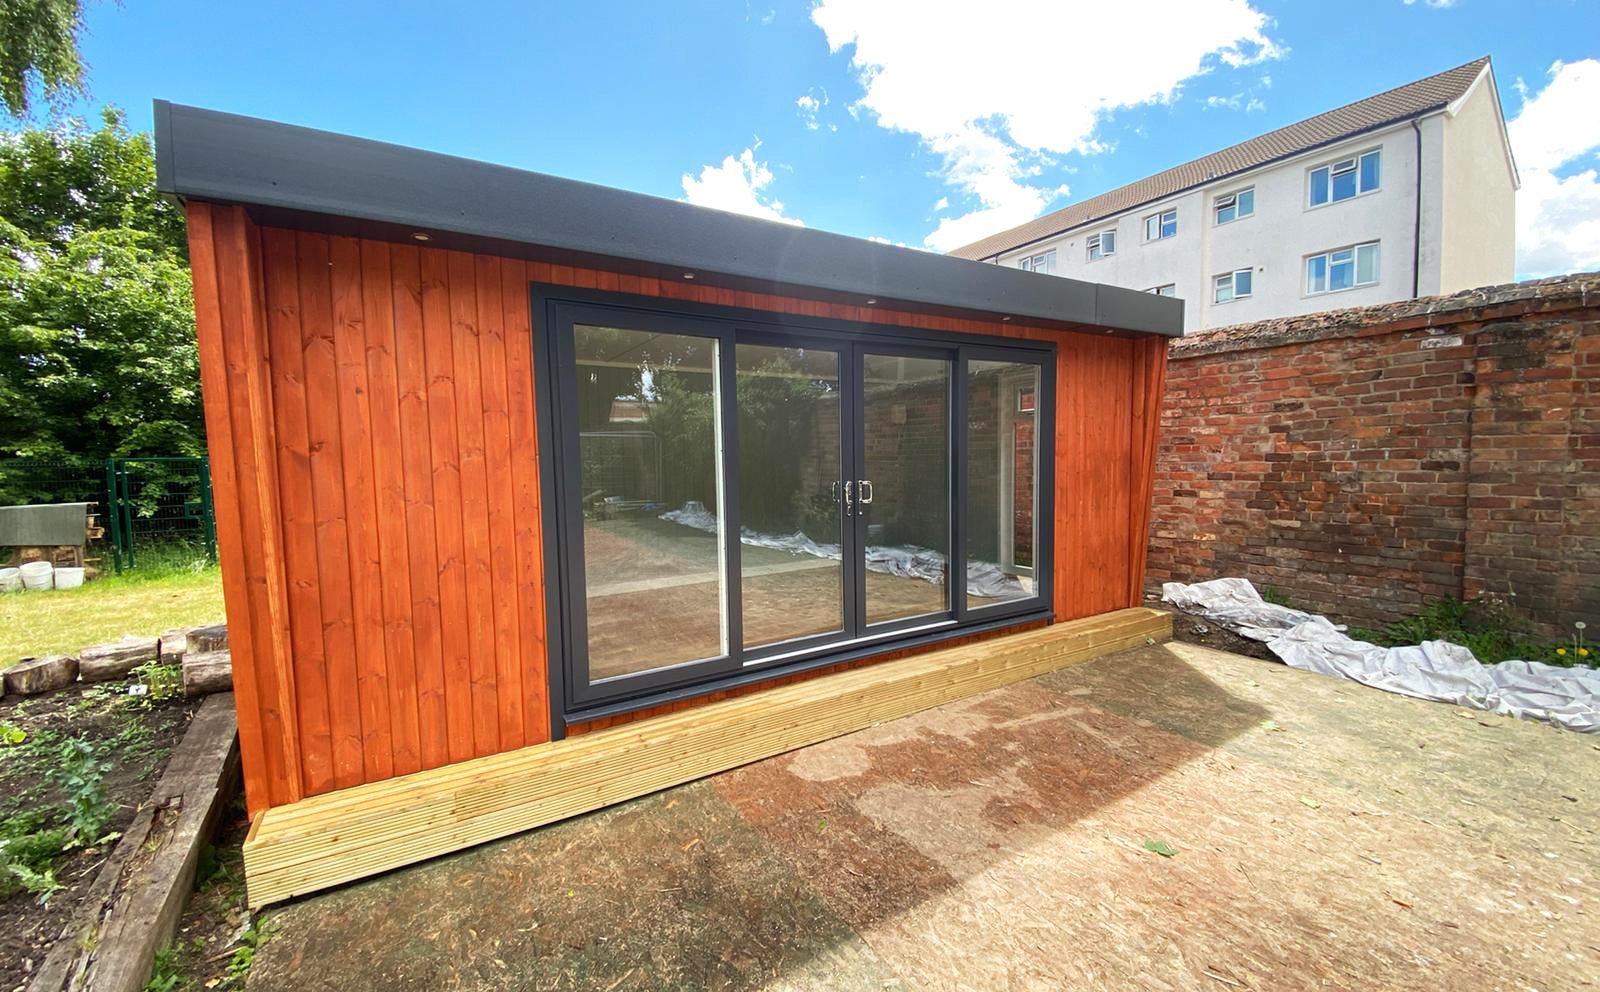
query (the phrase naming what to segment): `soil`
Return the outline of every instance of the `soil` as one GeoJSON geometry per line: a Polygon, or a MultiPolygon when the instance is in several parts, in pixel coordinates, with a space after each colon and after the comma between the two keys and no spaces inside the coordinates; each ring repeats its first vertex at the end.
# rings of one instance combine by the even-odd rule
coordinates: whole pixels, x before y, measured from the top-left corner
{"type": "Polygon", "coordinates": [[[113,765],[102,781],[106,796],[119,807],[106,828],[113,837],[96,846],[71,850],[57,858],[51,867],[63,888],[51,894],[44,905],[31,893],[18,892],[0,901],[0,990],[21,989],[74,914],[119,834],[131,821],[139,805],[146,800],[200,703],[183,697],[161,700],[129,695],[127,682],[95,684],[78,683],[53,693],[0,700],[0,726],[22,730],[28,737],[18,744],[0,743],[0,821],[27,812],[45,813],[54,823],[65,797],[49,776],[60,743],[75,738],[86,740],[113,765]]]}
{"type": "Polygon", "coordinates": [[[1281,661],[1267,647],[1265,643],[1246,638],[1228,629],[1218,622],[1159,601],[1147,598],[1146,606],[1166,612],[1173,616],[1173,640],[1273,662],[1281,661]]]}
{"type": "Polygon", "coordinates": [[[241,795],[223,815],[214,844],[204,851],[197,873],[196,886],[179,921],[173,948],[173,971],[187,983],[182,987],[220,992],[243,987],[250,954],[238,952],[248,943],[253,946],[252,916],[247,906],[241,848],[250,826],[241,795]]]}

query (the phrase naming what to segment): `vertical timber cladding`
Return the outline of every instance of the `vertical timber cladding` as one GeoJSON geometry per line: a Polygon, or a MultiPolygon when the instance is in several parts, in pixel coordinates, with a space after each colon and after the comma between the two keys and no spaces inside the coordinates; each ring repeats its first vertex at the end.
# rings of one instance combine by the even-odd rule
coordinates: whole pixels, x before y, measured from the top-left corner
{"type": "Polygon", "coordinates": [[[1164,338],[1069,332],[760,294],[559,265],[254,225],[243,209],[190,201],[188,208],[207,423],[216,473],[217,520],[232,641],[247,799],[252,814],[299,798],[550,740],[529,285],[547,283],[791,314],[1005,337],[1052,339],[1058,343],[1055,433],[1055,615],[1062,621],[1138,604],[1142,584],[1155,424],[1168,344],[1164,338]]]}

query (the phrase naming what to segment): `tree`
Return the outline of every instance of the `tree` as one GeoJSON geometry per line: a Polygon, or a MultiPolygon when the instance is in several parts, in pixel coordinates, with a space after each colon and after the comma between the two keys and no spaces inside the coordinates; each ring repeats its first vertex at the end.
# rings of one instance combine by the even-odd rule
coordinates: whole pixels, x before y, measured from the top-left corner
{"type": "Polygon", "coordinates": [[[73,121],[51,129],[29,129],[0,140],[0,457],[40,458],[204,454],[204,438],[192,301],[181,213],[154,193],[154,158],[148,135],[129,133],[119,112],[107,110],[97,131],[73,121]]]}
{"type": "Polygon", "coordinates": [[[0,104],[13,117],[23,117],[30,109],[30,90],[37,84],[47,100],[58,104],[83,90],[83,67],[78,48],[78,38],[82,22],[82,0],[3,0],[0,4],[0,104]]]}

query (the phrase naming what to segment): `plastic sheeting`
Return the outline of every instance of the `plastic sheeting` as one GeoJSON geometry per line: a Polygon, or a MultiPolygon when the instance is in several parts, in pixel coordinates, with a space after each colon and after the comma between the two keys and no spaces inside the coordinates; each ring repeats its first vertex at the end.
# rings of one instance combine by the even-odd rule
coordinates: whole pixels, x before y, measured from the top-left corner
{"type": "MultiPolygon", "coordinates": [[[[937,584],[944,582],[946,559],[943,553],[913,545],[893,546],[868,545],[865,552],[865,568],[877,572],[918,579],[937,584]]],[[[1005,600],[1025,598],[1033,593],[993,563],[973,561],[968,564],[968,594],[980,597],[1005,600]]],[[[789,535],[765,534],[741,527],[741,544],[835,560],[843,558],[841,545],[815,542],[799,530],[789,535]]],[[[699,501],[688,501],[681,508],[660,514],[660,519],[710,533],[717,533],[717,518],[699,501]]]]}
{"type": "Polygon", "coordinates": [[[1429,641],[1418,645],[1386,648],[1353,639],[1325,617],[1265,602],[1248,580],[1227,578],[1192,584],[1164,583],[1163,600],[1201,614],[1265,645],[1289,666],[1349,680],[1412,697],[1452,703],[1506,715],[1544,720],[1575,731],[1600,734],[1600,670],[1578,667],[1568,669],[1537,662],[1511,660],[1488,666],[1479,662],[1468,648],[1445,641],[1429,641]]]}

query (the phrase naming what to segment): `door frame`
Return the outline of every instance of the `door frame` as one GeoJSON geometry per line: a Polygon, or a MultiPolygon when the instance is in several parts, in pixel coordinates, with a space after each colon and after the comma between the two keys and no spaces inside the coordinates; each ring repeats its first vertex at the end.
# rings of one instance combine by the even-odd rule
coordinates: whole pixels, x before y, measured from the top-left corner
{"type": "MultiPolygon", "coordinates": [[[[567,725],[647,708],[987,630],[1052,620],[1052,543],[1054,445],[1044,443],[1039,428],[1055,411],[1056,342],[994,337],[825,318],[531,282],[530,290],[543,540],[547,662],[552,739],[564,738],[567,725]],[[719,517],[723,518],[722,568],[728,651],[716,658],[698,660],[590,685],[576,641],[586,630],[582,545],[581,464],[574,438],[577,427],[576,370],[569,332],[575,314],[602,312],[613,320],[647,321],[718,341],[718,383],[731,397],[735,376],[734,346],[739,340],[780,339],[841,351],[853,381],[863,352],[933,351],[952,359],[950,410],[951,538],[948,614],[932,614],[866,627],[861,582],[854,593],[861,603],[862,630],[850,633],[850,608],[846,609],[846,632],[745,650],[742,643],[738,501],[738,432],[736,403],[718,401],[722,439],[719,517]],[[973,610],[967,610],[965,588],[966,443],[964,374],[971,357],[1028,362],[1040,365],[1040,395],[1036,397],[1035,597],[973,610]],[[614,686],[617,691],[596,691],[594,685],[614,686]]],[[[859,526],[855,569],[863,572],[864,523],[859,526]]],[[[841,410],[841,423],[854,423],[854,435],[862,436],[861,417],[841,410]]],[[[860,404],[860,388],[845,388],[845,400],[860,404]]],[[[853,451],[844,475],[861,464],[859,451],[853,451]]]]}

